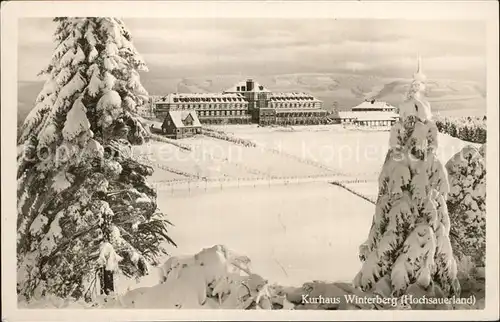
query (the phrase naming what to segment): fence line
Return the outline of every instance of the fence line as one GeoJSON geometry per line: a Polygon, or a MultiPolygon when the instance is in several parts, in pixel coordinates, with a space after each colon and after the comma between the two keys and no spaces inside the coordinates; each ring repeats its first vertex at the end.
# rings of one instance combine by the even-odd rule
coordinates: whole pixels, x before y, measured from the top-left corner
{"type": "Polygon", "coordinates": [[[192,151],[192,147],[190,145],[178,142],[178,140],[170,139],[161,135],[155,134],[151,134],[150,136],[152,140],[156,141],[170,144],[175,146],[181,149],[189,151],[192,151]]]}
{"type": "Polygon", "coordinates": [[[230,142],[234,144],[241,145],[247,147],[256,147],[256,145],[253,141],[236,137],[237,136],[230,135],[223,131],[219,130],[211,129],[204,127],[202,129],[202,134],[206,136],[230,142]]]}
{"type": "MultiPolygon", "coordinates": [[[[374,200],[346,186],[346,184],[371,182],[377,180],[351,179],[339,180],[339,177],[348,177],[348,174],[343,174],[319,162],[303,158],[293,154],[274,148],[264,146],[260,144],[256,144],[249,140],[239,138],[233,135],[229,135],[223,131],[204,128],[202,134],[214,138],[228,141],[232,143],[242,145],[248,147],[260,147],[265,151],[292,159],[300,163],[310,165],[330,172],[333,174],[324,174],[304,176],[278,176],[266,173],[239,163],[232,163],[226,158],[216,157],[210,154],[211,158],[233,165],[238,168],[241,168],[250,173],[261,176],[247,177],[223,177],[211,178],[178,170],[159,163],[154,164],[145,158],[138,158],[150,165],[188,178],[189,179],[174,179],[149,182],[151,185],[156,186],[170,187],[171,191],[192,191],[192,184],[194,189],[204,189],[205,190],[217,188],[221,189],[228,188],[255,186],[254,187],[266,185],[270,186],[306,183],[325,182],[338,186],[371,203],[376,204],[374,200]],[[204,184],[204,188],[199,186],[204,184]]],[[[192,151],[192,147],[188,145],[157,135],[153,134],[151,139],[171,144],[185,150],[192,151]]]]}
{"type": "MultiPolygon", "coordinates": [[[[226,178],[209,178],[202,180],[165,180],[150,182],[151,185],[157,189],[166,188],[170,189],[173,195],[174,192],[197,190],[198,191],[205,191],[217,189],[222,190],[229,188],[234,188],[272,186],[276,186],[281,185],[285,186],[290,185],[325,182],[333,184],[337,182],[345,184],[360,183],[366,183],[371,181],[369,180],[355,179],[342,179],[337,176],[318,175],[316,176],[306,176],[302,177],[298,176],[285,176],[277,178],[260,177],[226,178]]],[[[359,196],[366,198],[362,195],[359,196]]]]}
{"type": "Polygon", "coordinates": [[[377,204],[375,203],[377,202],[368,197],[350,188],[345,185],[347,183],[354,183],[352,182],[348,182],[334,181],[330,184],[338,186],[344,189],[361,198],[373,204],[377,204]]]}

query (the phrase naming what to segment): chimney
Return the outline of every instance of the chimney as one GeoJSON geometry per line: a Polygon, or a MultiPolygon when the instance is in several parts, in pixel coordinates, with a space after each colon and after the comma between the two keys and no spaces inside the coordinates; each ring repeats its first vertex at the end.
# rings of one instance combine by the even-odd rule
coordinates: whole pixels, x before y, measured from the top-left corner
{"type": "Polygon", "coordinates": [[[252,79],[248,79],[246,82],[246,90],[248,91],[252,91],[254,88],[254,81],[252,79]]]}

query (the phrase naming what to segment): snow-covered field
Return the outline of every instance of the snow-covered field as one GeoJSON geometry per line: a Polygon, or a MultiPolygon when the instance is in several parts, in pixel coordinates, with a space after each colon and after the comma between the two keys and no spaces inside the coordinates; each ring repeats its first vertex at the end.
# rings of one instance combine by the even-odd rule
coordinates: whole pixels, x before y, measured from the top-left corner
{"type": "MultiPolygon", "coordinates": [[[[374,205],[339,187],[326,183],[311,183],[285,186],[271,186],[235,188],[222,191],[213,191],[193,193],[179,193],[172,195],[167,191],[160,191],[158,197],[159,206],[176,226],[171,229],[171,236],[179,246],[171,249],[173,255],[188,255],[216,244],[224,244],[240,254],[244,254],[252,260],[253,270],[270,281],[288,285],[298,285],[311,280],[351,281],[353,274],[359,267],[358,248],[366,237],[371,221],[374,205]]],[[[120,283],[122,288],[154,285],[158,282],[157,275],[153,272],[152,276],[146,277],[138,285],[134,282],[120,283]]]]}
{"type": "MultiPolygon", "coordinates": [[[[215,127],[237,137],[251,140],[258,144],[257,148],[238,145],[226,141],[208,137],[202,135],[178,141],[190,146],[192,150],[186,151],[172,145],[154,141],[142,146],[135,148],[135,153],[147,156],[154,163],[160,163],[191,176],[211,179],[234,178],[301,177],[340,174],[354,178],[372,180],[376,179],[388,149],[389,131],[345,129],[338,125],[283,128],[262,128],[254,125],[215,127]]],[[[468,143],[444,134],[439,134],[439,146],[438,155],[444,163],[468,143]]],[[[154,177],[154,181],[163,181],[181,179],[178,175],[169,176],[161,171],[154,177]]]]}
{"type": "MultiPolygon", "coordinates": [[[[233,136],[252,140],[258,144],[257,148],[239,146],[229,142],[203,136],[180,140],[191,147],[191,151],[182,150],[172,145],[153,141],[147,145],[136,148],[135,152],[149,157],[152,164],[167,166],[209,180],[259,180],[270,177],[312,178],[313,183],[243,185],[230,187],[223,185],[218,189],[203,189],[203,182],[156,167],[150,182],[161,182],[167,180],[190,180],[191,189],[158,188],[158,204],[161,210],[169,215],[175,225],[170,234],[179,246],[171,254],[193,254],[205,247],[222,244],[252,259],[254,270],[271,281],[287,285],[298,285],[310,280],[351,280],[359,267],[358,246],[366,238],[374,211],[373,204],[342,188],[328,183],[331,176],[336,177],[348,188],[374,201],[378,191],[377,178],[388,149],[389,132],[345,129],[340,126],[315,126],[286,128],[260,128],[255,125],[236,126],[218,127],[233,136]],[[353,183],[348,180],[362,180],[353,183]],[[323,175],[327,180],[320,180],[323,175]]],[[[444,162],[469,143],[439,133],[439,157],[444,162]]],[[[148,286],[158,283],[157,274],[154,272],[139,283],[131,282],[120,283],[120,288],[148,286]]]]}
{"type": "MultiPolygon", "coordinates": [[[[304,158],[310,159],[324,164],[329,167],[339,170],[342,174],[350,174],[354,176],[369,176],[378,175],[388,149],[389,132],[366,129],[346,129],[339,125],[281,128],[260,128],[254,125],[249,126],[219,127],[219,129],[246,139],[250,139],[263,146],[270,147],[304,158]]],[[[453,155],[458,152],[468,143],[444,134],[440,134],[438,155],[444,163],[453,155]]]]}
{"type": "Polygon", "coordinates": [[[350,193],[338,187],[325,183],[311,183],[311,184],[232,189],[222,192],[214,192],[159,198],[159,207],[172,214],[171,218],[176,226],[172,231],[172,236],[179,246],[175,253],[194,253],[202,248],[218,244],[228,245],[235,251],[252,259],[254,270],[272,281],[279,282],[284,285],[299,284],[313,279],[330,280],[350,280],[352,276],[352,268],[358,265],[357,251],[368,231],[374,206],[350,193]]]}

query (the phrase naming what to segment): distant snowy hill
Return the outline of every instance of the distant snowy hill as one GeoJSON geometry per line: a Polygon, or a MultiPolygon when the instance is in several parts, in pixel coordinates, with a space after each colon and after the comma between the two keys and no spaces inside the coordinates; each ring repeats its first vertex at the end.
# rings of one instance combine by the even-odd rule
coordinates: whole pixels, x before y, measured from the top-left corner
{"type": "MultiPolygon", "coordinates": [[[[168,74],[163,78],[150,78],[148,74],[142,74],[142,83],[149,93],[155,95],[162,95],[172,92],[219,92],[248,77],[252,77],[273,91],[302,91],[310,93],[324,101],[325,108],[331,109],[334,103],[342,110],[346,110],[358,104],[367,98],[375,98],[396,105],[402,101],[409,85],[410,79],[400,79],[350,74],[329,73],[325,74],[312,73],[310,74],[283,74],[271,76],[247,75],[212,75],[201,77],[177,78],[168,78],[168,74]]],[[[449,80],[433,80],[429,77],[426,94],[433,107],[434,111],[446,114],[469,115],[482,115],[486,113],[485,89],[483,84],[471,81],[449,80]]],[[[43,84],[42,82],[21,82],[18,86],[19,90],[18,103],[18,123],[22,122],[29,111],[33,106],[34,101],[43,84]]]]}

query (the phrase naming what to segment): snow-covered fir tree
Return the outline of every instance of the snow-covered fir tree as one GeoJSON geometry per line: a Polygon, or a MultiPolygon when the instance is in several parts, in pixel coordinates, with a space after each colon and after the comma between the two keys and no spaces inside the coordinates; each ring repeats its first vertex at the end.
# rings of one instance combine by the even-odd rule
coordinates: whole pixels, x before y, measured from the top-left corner
{"type": "Polygon", "coordinates": [[[485,263],[486,233],[486,180],[485,143],[480,150],[471,145],[466,146],[449,160],[446,165],[448,173],[450,185],[450,191],[447,203],[451,225],[450,237],[455,255],[460,259],[464,256],[470,257],[476,266],[484,267],[485,263]]]}
{"type": "Polygon", "coordinates": [[[379,178],[379,192],[374,216],[367,240],[360,248],[360,257],[363,266],[354,279],[354,285],[364,290],[371,290],[387,296],[402,296],[412,284],[426,289],[437,287],[446,296],[460,293],[460,286],[456,276],[457,268],[449,238],[450,224],[446,202],[449,187],[446,169],[436,156],[437,142],[437,127],[431,119],[430,105],[421,94],[425,88],[425,77],[422,73],[419,68],[410,87],[407,99],[400,107],[400,120],[393,125],[390,134],[390,147],[379,178]]]}
{"type": "Polygon", "coordinates": [[[148,265],[156,263],[158,257],[166,253],[165,244],[174,244],[166,233],[170,223],[157,208],[155,191],[144,179],[152,173],[152,169],[131,159],[131,144],[142,144],[150,134],[136,115],[137,106],[147,100],[147,93],[140,82],[139,71],[146,71],[147,67],[133,45],[130,33],[120,18],[55,18],[57,28],[55,34],[56,49],[48,66],[42,73],[48,76],[44,86],[37,98],[35,106],[25,120],[18,143],[18,217],[17,222],[18,294],[27,298],[45,294],[77,298],[88,297],[94,287],[102,287],[106,293],[113,291],[113,273],[120,271],[129,276],[140,276],[147,273],[148,265]]]}

